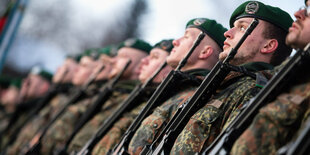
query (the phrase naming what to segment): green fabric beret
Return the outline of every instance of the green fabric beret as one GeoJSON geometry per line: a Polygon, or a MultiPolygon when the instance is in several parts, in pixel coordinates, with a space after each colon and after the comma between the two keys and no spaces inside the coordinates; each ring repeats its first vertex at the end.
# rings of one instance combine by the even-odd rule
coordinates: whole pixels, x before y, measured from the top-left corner
{"type": "Polygon", "coordinates": [[[168,52],[169,54],[173,48],[174,47],[172,43],[173,39],[168,39],[170,40],[163,40],[155,44],[153,48],[159,48],[168,52]]]}
{"type": "Polygon", "coordinates": [[[209,19],[205,18],[196,18],[191,20],[187,23],[186,28],[197,28],[204,32],[205,33],[215,41],[220,47],[221,48],[223,48],[224,42],[226,38],[224,37],[224,33],[228,30],[222,26],[222,25],[218,23],[214,20],[209,19]]]}
{"type": "Polygon", "coordinates": [[[121,43],[120,44],[118,48],[119,49],[124,47],[128,47],[137,49],[147,53],[148,55],[150,51],[151,51],[152,47],[150,44],[140,39],[132,38],[130,38],[121,43]]]}
{"type": "Polygon", "coordinates": [[[70,58],[76,61],[77,62],[79,62],[82,56],[82,54],[78,54],[80,55],[67,55],[66,58],[70,58]]]}
{"type": "Polygon", "coordinates": [[[277,7],[269,6],[257,1],[247,1],[239,6],[232,14],[230,20],[230,27],[233,27],[234,21],[241,18],[248,17],[257,18],[266,21],[275,25],[279,27],[288,32],[289,27],[293,24],[293,20],[289,14],[281,9],[277,7]]]}
{"type": "Polygon", "coordinates": [[[103,48],[97,48],[87,49],[81,56],[80,54],[80,58],[84,56],[89,56],[93,58],[95,60],[96,60],[101,56],[99,55],[104,54],[110,56],[115,56],[117,51],[117,47],[114,45],[109,45],[103,48]]]}
{"type": "Polygon", "coordinates": [[[4,88],[8,88],[10,86],[14,86],[18,88],[22,87],[21,86],[22,80],[21,78],[17,78],[5,75],[1,75],[0,78],[0,86],[4,88]]]}
{"type": "Polygon", "coordinates": [[[23,80],[19,78],[15,78],[11,81],[10,85],[14,86],[18,88],[21,88],[22,81],[23,80]]]}
{"type": "Polygon", "coordinates": [[[82,57],[85,56],[89,56],[93,58],[95,60],[97,60],[101,54],[104,54],[110,56],[115,56],[117,52],[118,48],[118,46],[116,45],[108,45],[108,46],[101,48],[91,48],[84,51],[83,53],[76,56],[67,56],[67,58],[71,58],[78,62],[79,62],[82,57]]]}
{"type": "Polygon", "coordinates": [[[5,75],[1,75],[0,78],[0,86],[4,88],[6,88],[10,85],[11,81],[11,77],[5,75]]]}
{"type": "Polygon", "coordinates": [[[53,76],[52,74],[45,70],[44,70],[37,66],[36,66],[32,68],[31,73],[32,74],[38,75],[49,81],[51,81],[53,76]]]}

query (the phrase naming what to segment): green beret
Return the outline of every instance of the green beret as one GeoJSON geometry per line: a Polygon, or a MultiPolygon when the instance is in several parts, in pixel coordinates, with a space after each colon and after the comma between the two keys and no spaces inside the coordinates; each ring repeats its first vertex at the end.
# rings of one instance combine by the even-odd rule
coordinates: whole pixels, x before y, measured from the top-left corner
{"type": "Polygon", "coordinates": [[[31,73],[32,74],[38,75],[42,77],[48,81],[51,81],[53,76],[52,74],[45,70],[44,70],[37,66],[36,66],[32,68],[31,73]]]}
{"type": "Polygon", "coordinates": [[[159,48],[168,52],[169,54],[173,48],[174,47],[172,43],[173,39],[168,39],[170,40],[163,40],[155,44],[153,48],[159,48]]]}
{"type": "Polygon", "coordinates": [[[9,86],[11,82],[12,77],[11,79],[11,77],[5,75],[1,75],[0,78],[0,86],[4,88],[10,87],[9,86]]]}
{"type": "Polygon", "coordinates": [[[15,78],[5,75],[1,75],[0,78],[0,86],[4,88],[8,88],[10,86],[14,86],[18,88],[22,87],[21,86],[22,80],[21,78],[15,78]]]}
{"type": "Polygon", "coordinates": [[[148,55],[150,51],[151,51],[152,47],[150,44],[140,39],[133,38],[129,38],[131,39],[128,39],[121,43],[120,44],[118,48],[119,49],[124,47],[128,47],[137,49],[147,53],[148,55]]]}
{"type": "Polygon", "coordinates": [[[91,57],[95,60],[96,60],[101,56],[99,55],[104,54],[110,56],[115,56],[117,52],[118,48],[117,45],[109,45],[103,48],[94,48],[86,50],[80,57],[86,56],[90,56],[91,57]]]}
{"type": "Polygon", "coordinates": [[[18,88],[21,88],[22,81],[23,80],[19,78],[16,78],[12,79],[12,80],[10,84],[12,86],[14,86],[18,88]]]}
{"type": "Polygon", "coordinates": [[[266,21],[275,25],[279,27],[288,32],[289,27],[291,27],[293,20],[289,14],[281,9],[277,7],[269,6],[257,1],[247,1],[239,6],[232,14],[230,20],[230,27],[234,27],[233,26],[234,21],[241,18],[248,17],[257,18],[266,21]]]}
{"type": "Polygon", "coordinates": [[[187,23],[186,28],[197,28],[204,32],[205,33],[215,41],[220,47],[221,48],[223,48],[224,42],[226,38],[224,37],[224,33],[228,30],[222,26],[222,25],[218,23],[214,20],[209,19],[205,18],[196,18],[191,20],[187,23]]]}
{"type": "Polygon", "coordinates": [[[82,54],[78,54],[80,55],[74,55],[76,56],[70,55],[69,55],[65,58],[69,58],[75,60],[77,62],[79,62],[82,56],[82,54]]]}

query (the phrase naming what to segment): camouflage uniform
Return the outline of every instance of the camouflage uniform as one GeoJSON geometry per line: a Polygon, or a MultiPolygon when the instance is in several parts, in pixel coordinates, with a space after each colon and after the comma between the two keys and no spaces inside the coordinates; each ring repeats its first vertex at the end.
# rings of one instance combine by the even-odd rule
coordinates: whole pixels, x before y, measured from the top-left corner
{"type": "Polygon", "coordinates": [[[5,111],[4,108],[3,110],[0,104],[0,131],[3,131],[8,123],[8,115],[5,111]]]}
{"type": "Polygon", "coordinates": [[[41,153],[43,154],[47,154],[52,153],[52,150],[59,145],[61,146],[70,135],[74,128],[74,126],[78,121],[82,115],[91,104],[92,102],[96,100],[98,96],[93,94],[97,94],[99,90],[103,83],[101,82],[97,82],[91,85],[90,85],[86,92],[86,96],[85,96],[80,100],[74,104],[70,105],[67,109],[65,113],[61,116],[58,119],[50,128],[45,135],[42,140],[43,146],[42,144],[41,153]]]}
{"type": "MultiPolygon", "coordinates": [[[[187,85],[182,85],[182,88],[177,88],[180,90],[177,94],[170,98],[161,105],[155,109],[153,113],[145,119],[144,119],[142,123],[135,133],[130,142],[129,146],[129,150],[128,150],[130,154],[139,154],[142,150],[144,146],[152,143],[156,138],[160,132],[165,126],[165,125],[172,117],[178,106],[179,105],[183,103],[189,98],[190,98],[195,91],[196,87],[197,86],[187,85]]],[[[187,71],[186,73],[191,75],[198,76],[204,76],[210,71],[204,70],[199,70],[195,70],[187,71]]]]}
{"type": "Polygon", "coordinates": [[[16,110],[12,113],[10,113],[9,117],[7,117],[6,127],[2,134],[3,134],[1,138],[3,146],[3,148],[13,136],[15,136],[13,132],[15,132],[20,126],[26,119],[28,117],[32,107],[35,107],[41,98],[35,98],[37,99],[32,99],[28,101],[21,103],[16,106],[16,110]]]}
{"type": "Polygon", "coordinates": [[[279,148],[287,143],[293,136],[300,125],[300,123],[308,117],[310,112],[309,100],[310,90],[310,84],[309,75],[304,75],[307,73],[303,72],[300,76],[297,75],[299,81],[295,84],[291,84],[294,86],[287,93],[283,93],[277,97],[277,99],[264,107],[260,109],[259,113],[255,117],[253,121],[249,127],[237,140],[233,146],[231,153],[232,154],[240,155],[245,154],[276,154],[276,152],[279,148]]]}
{"type": "Polygon", "coordinates": [[[123,117],[118,120],[100,141],[95,147],[92,153],[95,154],[107,154],[110,149],[114,149],[112,148],[120,141],[121,137],[126,131],[139,113],[145,106],[147,102],[146,102],[155,90],[157,85],[159,84],[156,84],[151,87],[147,88],[146,93],[141,101],[143,103],[135,103],[139,105],[138,106],[130,111],[126,112],[123,117]]]}
{"type": "Polygon", "coordinates": [[[63,89],[61,89],[57,95],[51,99],[51,101],[39,112],[38,116],[34,117],[31,121],[24,126],[17,138],[15,142],[10,146],[8,150],[8,154],[16,154],[24,149],[27,149],[30,141],[41,128],[47,125],[47,124],[54,116],[63,106],[63,104],[67,102],[69,100],[69,96],[74,92],[76,88],[70,86],[70,87],[63,89]]]}
{"type": "Polygon", "coordinates": [[[101,109],[101,111],[97,114],[89,121],[88,121],[76,135],[70,144],[68,150],[69,152],[76,151],[80,150],[83,146],[92,136],[103,122],[109,116],[113,114],[113,113],[118,107],[121,102],[128,97],[129,93],[133,90],[138,81],[129,80],[127,81],[120,81],[115,87],[115,91],[113,92],[111,97],[107,100],[105,104],[101,109]]]}
{"type": "MultiPolygon", "coordinates": [[[[183,130],[177,138],[173,147],[170,154],[193,154],[201,151],[204,145],[207,146],[213,141],[223,128],[226,121],[233,115],[239,111],[242,106],[259,92],[260,88],[256,86],[256,81],[252,78],[244,75],[244,74],[236,72],[230,72],[221,85],[217,90],[217,92],[209,102],[202,108],[195,113],[191,118],[183,130]]],[[[254,72],[274,68],[270,65],[265,63],[256,62],[250,63],[243,65],[247,69],[254,72]]]]}
{"type": "Polygon", "coordinates": [[[25,125],[23,129],[22,129],[15,142],[10,146],[8,150],[8,154],[18,154],[18,152],[20,152],[22,148],[23,147],[29,143],[36,133],[41,127],[46,125],[49,120],[53,117],[52,115],[56,113],[63,103],[65,103],[68,99],[67,94],[64,94],[60,93],[62,94],[57,94],[50,102],[50,103],[41,110],[37,117],[36,117],[31,121],[25,125]]]}

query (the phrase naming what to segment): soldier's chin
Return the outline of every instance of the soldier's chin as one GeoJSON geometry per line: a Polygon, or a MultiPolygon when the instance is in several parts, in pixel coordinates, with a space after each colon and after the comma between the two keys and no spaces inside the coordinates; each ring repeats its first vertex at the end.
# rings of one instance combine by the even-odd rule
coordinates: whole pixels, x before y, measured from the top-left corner
{"type": "Polygon", "coordinates": [[[221,54],[220,52],[219,59],[219,60],[223,61],[223,59],[224,61],[227,56],[227,53],[222,52],[221,54]]]}

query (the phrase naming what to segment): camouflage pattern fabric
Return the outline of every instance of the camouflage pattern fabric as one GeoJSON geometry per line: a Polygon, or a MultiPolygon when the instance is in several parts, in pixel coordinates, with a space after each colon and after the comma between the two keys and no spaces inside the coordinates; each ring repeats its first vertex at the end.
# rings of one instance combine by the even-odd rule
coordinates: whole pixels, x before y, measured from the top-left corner
{"type": "Polygon", "coordinates": [[[50,128],[42,140],[42,144],[41,153],[44,154],[51,154],[54,149],[63,145],[72,132],[74,128],[74,126],[78,121],[82,115],[91,104],[92,102],[96,100],[98,96],[97,96],[86,98],[79,101],[73,105],[70,105],[66,111],[50,128]]]}
{"type": "Polygon", "coordinates": [[[188,98],[190,98],[195,91],[195,88],[191,87],[190,87],[175,95],[165,102],[160,106],[156,108],[152,114],[145,119],[144,120],[134,135],[129,145],[129,153],[132,154],[139,154],[142,150],[144,146],[152,143],[156,138],[165,125],[171,118],[179,105],[184,103],[188,98]]]}
{"type": "Polygon", "coordinates": [[[1,147],[2,149],[7,142],[7,140],[8,140],[6,135],[3,134],[5,133],[3,133],[5,129],[9,123],[10,119],[10,114],[6,113],[4,109],[0,109],[0,135],[1,133],[0,137],[1,135],[0,144],[0,150],[2,150],[1,147]]]}
{"type": "Polygon", "coordinates": [[[37,117],[36,117],[31,121],[24,126],[16,140],[8,149],[8,154],[18,154],[18,152],[20,152],[22,148],[26,146],[36,133],[41,127],[46,125],[47,123],[60,108],[64,102],[65,103],[68,99],[67,94],[58,94],[52,99],[48,105],[41,110],[37,117]]]}
{"type": "Polygon", "coordinates": [[[100,141],[95,147],[92,153],[95,154],[107,154],[110,149],[114,149],[113,148],[120,140],[122,136],[126,131],[136,117],[142,109],[146,104],[146,102],[142,103],[144,104],[141,104],[137,107],[131,111],[126,113],[120,120],[118,120],[108,132],[100,141]]]}
{"type": "Polygon", "coordinates": [[[310,82],[305,83],[297,85],[290,89],[289,93],[283,93],[277,97],[277,99],[261,109],[249,127],[238,139],[233,146],[231,153],[236,155],[255,154],[275,154],[278,149],[291,139],[293,135],[296,131],[302,119],[308,117],[310,110],[309,108],[310,82]],[[309,112],[304,112],[307,110],[309,112]]]}
{"type": "Polygon", "coordinates": [[[121,102],[127,98],[130,92],[134,87],[137,83],[137,81],[120,81],[116,86],[116,91],[113,92],[112,95],[109,100],[107,100],[105,104],[102,108],[100,112],[96,115],[88,122],[82,127],[82,128],[76,135],[70,144],[68,150],[68,152],[72,152],[79,151],[83,146],[92,136],[93,135],[108,116],[112,115],[113,113],[118,107],[121,102]]]}
{"type": "Polygon", "coordinates": [[[116,144],[118,144],[122,136],[126,131],[134,120],[145,106],[146,105],[148,100],[156,89],[159,84],[153,84],[145,88],[143,97],[138,101],[141,103],[135,103],[137,106],[131,110],[125,113],[112,127],[100,141],[95,147],[93,151],[91,152],[94,154],[107,154],[110,149],[113,149],[116,144]]]}
{"type": "MultiPolygon", "coordinates": [[[[227,121],[231,121],[231,117],[233,117],[238,114],[242,106],[259,92],[260,88],[256,86],[256,80],[246,76],[241,73],[230,72],[223,82],[216,92],[217,92],[207,104],[193,115],[183,130],[177,138],[171,151],[171,154],[194,154],[201,151],[204,146],[208,146],[217,136],[221,131],[227,121]]],[[[259,70],[264,70],[269,68],[267,67],[261,66],[256,68],[259,70]]],[[[255,66],[260,64],[254,64],[255,66]]]]}

